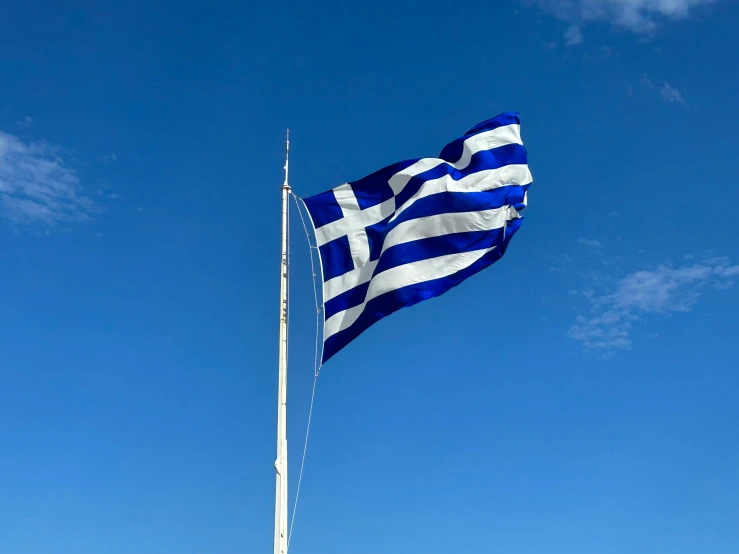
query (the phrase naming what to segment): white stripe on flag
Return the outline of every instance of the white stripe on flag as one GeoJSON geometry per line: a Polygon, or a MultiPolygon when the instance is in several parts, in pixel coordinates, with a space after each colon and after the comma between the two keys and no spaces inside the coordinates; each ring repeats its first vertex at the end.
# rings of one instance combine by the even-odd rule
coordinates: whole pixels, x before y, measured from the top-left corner
{"type": "Polygon", "coordinates": [[[417,240],[457,233],[477,231],[485,231],[503,227],[508,218],[509,206],[498,208],[472,212],[446,213],[423,217],[402,222],[388,232],[383,243],[382,253],[393,246],[417,240]]]}
{"type": "MultiPolygon", "coordinates": [[[[498,208],[474,212],[446,213],[409,220],[401,223],[387,234],[383,244],[382,253],[393,246],[421,239],[456,233],[476,231],[486,231],[501,228],[510,218],[508,205],[498,208]]],[[[329,280],[324,283],[324,294],[325,302],[372,279],[373,273],[378,262],[373,261],[361,267],[329,280]]]]}
{"type": "Polygon", "coordinates": [[[475,172],[459,180],[455,180],[449,175],[445,175],[437,179],[426,181],[414,196],[408,199],[402,206],[398,206],[391,221],[396,219],[400,214],[418,199],[444,192],[481,192],[509,185],[525,185],[531,183],[533,179],[528,166],[523,164],[511,164],[499,168],[475,172]]]}
{"type": "Polygon", "coordinates": [[[399,194],[410,180],[411,178],[443,163],[447,163],[459,170],[465,169],[469,164],[474,154],[502,146],[513,144],[522,144],[520,136],[520,125],[512,124],[477,134],[465,140],[462,155],[457,162],[450,163],[438,158],[423,158],[390,178],[389,183],[395,195],[399,194]]]}
{"type": "Polygon", "coordinates": [[[358,212],[360,209],[357,199],[350,184],[346,183],[333,189],[334,196],[341,209],[343,216],[346,217],[350,216],[354,212],[358,212]]]}
{"type": "Polygon", "coordinates": [[[363,311],[368,301],[383,294],[409,285],[428,281],[449,276],[471,265],[496,247],[486,249],[452,254],[426,259],[392,268],[375,276],[370,283],[364,303],[333,315],[325,321],[324,334],[324,340],[333,335],[351,326],[358,318],[363,311]]]}
{"type": "Polygon", "coordinates": [[[316,229],[315,232],[317,246],[321,246],[333,240],[347,235],[354,230],[368,227],[377,223],[392,215],[395,205],[394,197],[390,199],[372,207],[352,213],[346,217],[332,222],[316,229]]]}
{"type": "Polygon", "coordinates": [[[371,279],[378,262],[376,261],[371,261],[363,266],[354,269],[340,276],[335,277],[324,282],[324,301],[325,302],[359,285],[366,283],[371,279]]]}
{"type": "Polygon", "coordinates": [[[373,225],[392,215],[393,220],[417,199],[443,192],[480,192],[510,185],[525,185],[532,182],[532,177],[527,165],[519,164],[513,164],[494,169],[476,172],[456,181],[448,175],[425,182],[418,192],[395,211],[395,199],[392,198],[382,203],[327,224],[315,230],[317,246],[321,246],[333,240],[349,234],[352,230],[373,225]]]}

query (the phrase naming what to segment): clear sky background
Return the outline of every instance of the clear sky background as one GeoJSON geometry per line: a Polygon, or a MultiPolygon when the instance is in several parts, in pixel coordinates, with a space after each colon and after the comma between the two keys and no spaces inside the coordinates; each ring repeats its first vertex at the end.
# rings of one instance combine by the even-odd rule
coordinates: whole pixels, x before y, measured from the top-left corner
{"type": "MultiPolygon", "coordinates": [[[[739,7],[729,0],[545,0],[493,2],[249,3],[29,1],[3,5],[0,29],[0,550],[4,554],[255,554],[272,550],[277,364],[279,233],[284,129],[293,130],[292,183],[297,195],[312,195],[402,159],[429,156],[477,122],[508,110],[519,111],[534,179],[525,220],[504,259],[451,292],[380,321],[326,365],[321,373],[304,480],[291,549],[292,553],[733,554],[739,551],[739,282],[737,131],[739,127],[739,7]]],[[[292,498],[295,488],[312,380],[314,309],[305,238],[294,217],[289,406],[292,498]]]]}

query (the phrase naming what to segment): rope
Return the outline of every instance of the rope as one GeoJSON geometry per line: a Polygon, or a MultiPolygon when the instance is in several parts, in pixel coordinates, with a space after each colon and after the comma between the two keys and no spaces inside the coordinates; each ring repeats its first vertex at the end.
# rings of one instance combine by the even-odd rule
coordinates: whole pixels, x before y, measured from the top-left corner
{"type": "Polygon", "coordinates": [[[302,457],[296,494],[287,541],[287,548],[289,551],[289,546],[291,541],[296,512],[298,504],[300,490],[301,486],[307,450],[309,434],[310,430],[317,383],[317,377],[314,377],[308,420],[302,457]]]}
{"type": "Polygon", "coordinates": [[[314,360],[314,377],[309,410],[306,432],[300,468],[297,488],[288,535],[287,546],[288,551],[291,540],[302,482],[306,457],[313,410],[316,392],[317,380],[320,373],[321,365],[320,360],[322,356],[322,343],[319,343],[319,337],[320,319],[322,308],[319,304],[318,299],[316,280],[317,275],[315,269],[313,254],[313,250],[317,250],[317,246],[314,246],[311,241],[310,234],[298,202],[299,198],[291,192],[294,201],[304,229],[309,247],[310,258],[316,314],[316,326],[314,360]]]}
{"type": "Polygon", "coordinates": [[[316,327],[314,359],[314,374],[317,378],[321,369],[320,357],[322,359],[323,352],[322,343],[320,343],[320,353],[319,350],[319,339],[320,317],[323,307],[319,305],[316,282],[317,276],[314,263],[313,250],[318,250],[318,247],[312,244],[309,232],[298,200],[302,201],[305,208],[304,201],[291,192],[291,194],[296,204],[297,211],[300,216],[306,237],[310,250],[310,259],[314,297],[316,312],[316,327]]]}

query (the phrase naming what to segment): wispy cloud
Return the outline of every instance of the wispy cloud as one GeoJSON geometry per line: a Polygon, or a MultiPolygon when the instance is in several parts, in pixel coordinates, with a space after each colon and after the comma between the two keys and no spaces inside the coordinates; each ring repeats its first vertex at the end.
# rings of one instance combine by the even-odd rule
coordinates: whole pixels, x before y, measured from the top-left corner
{"type": "Polygon", "coordinates": [[[670,103],[675,103],[683,105],[687,105],[687,103],[683,92],[666,82],[660,87],[654,84],[650,78],[646,75],[643,75],[640,81],[641,87],[659,93],[660,98],[664,101],[670,103]]]}
{"type": "Polygon", "coordinates": [[[33,119],[29,116],[25,116],[24,118],[17,122],[18,125],[25,128],[30,127],[33,123],[33,119]]]}
{"type": "Polygon", "coordinates": [[[651,35],[660,24],[667,21],[685,19],[697,8],[713,4],[715,0],[523,0],[536,3],[545,11],[565,21],[578,25],[589,22],[606,21],[617,27],[642,35],[651,35]]]}
{"type": "Polygon", "coordinates": [[[617,351],[631,348],[634,325],[649,314],[664,315],[690,312],[706,289],[725,290],[733,285],[732,277],[739,276],[739,265],[732,265],[727,257],[717,257],[692,264],[679,266],[661,265],[632,271],[603,286],[603,281],[595,284],[602,288],[598,294],[592,288],[574,289],[567,293],[585,297],[588,307],[587,314],[578,316],[575,324],[569,328],[569,337],[582,343],[585,349],[598,351],[606,357],[617,351]]]}
{"type": "Polygon", "coordinates": [[[98,157],[98,161],[103,162],[113,162],[117,161],[117,155],[114,153],[110,153],[112,154],[107,154],[101,155],[98,157]]]}
{"type": "Polygon", "coordinates": [[[601,242],[597,240],[584,238],[581,238],[577,240],[579,244],[592,248],[599,249],[603,246],[601,242]]]}
{"type": "Polygon", "coordinates": [[[100,211],[100,207],[91,199],[85,195],[76,172],[63,158],[60,149],[46,142],[25,142],[17,137],[0,131],[0,217],[4,217],[15,224],[45,223],[51,226],[63,221],[78,221],[87,220],[100,211]]]}
{"type": "Polygon", "coordinates": [[[643,75],[640,81],[640,84],[643,88],[656,89],[656,87],[651,80],[647,75],[643,75]]]}
{"type": "Polygon", "coordinates": [[[660,90],[660,95],[663,100],[669,103],[678,103],[683,105],[687,104],[681,92],[677,89],[669,84],[670,83],[665,82],[663,86],[660,90]]]}
{"type": "Polygon", "coordinates": [[[573,263],[572,257],[567,254],[563,254],[565,255],[559,256],[550,255],[549,257],[552,261],[552,265],[550,266],[550,270],[556,273],[563,274],[569,270],[573,263]]]}
{"type": "Polygon", "coordinates": [[[581,30],[578,26],[572,25],[565,31],[564,36],[565,46],[574,46],[579,44],[583,42],[583,35],[581,30]]]}

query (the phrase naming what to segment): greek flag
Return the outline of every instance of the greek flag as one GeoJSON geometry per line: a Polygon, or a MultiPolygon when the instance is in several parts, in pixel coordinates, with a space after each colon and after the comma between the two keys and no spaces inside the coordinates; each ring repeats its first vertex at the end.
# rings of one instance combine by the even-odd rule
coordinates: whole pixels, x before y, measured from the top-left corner
{"type": "Polygon", "coordinates": [[[438,158],[413,159],[391,165],[361,179],[304,199],[314,228],[323,274],[324,336],[323,363],[329,359],[374,323],[397,310],[440,295],[501,258],[521,222],[520,212],[526,205],[527,191],[532,181],[520,135],[520,121],[517,113],[506,113],[481,123],[443,148],[438,158]]]}

